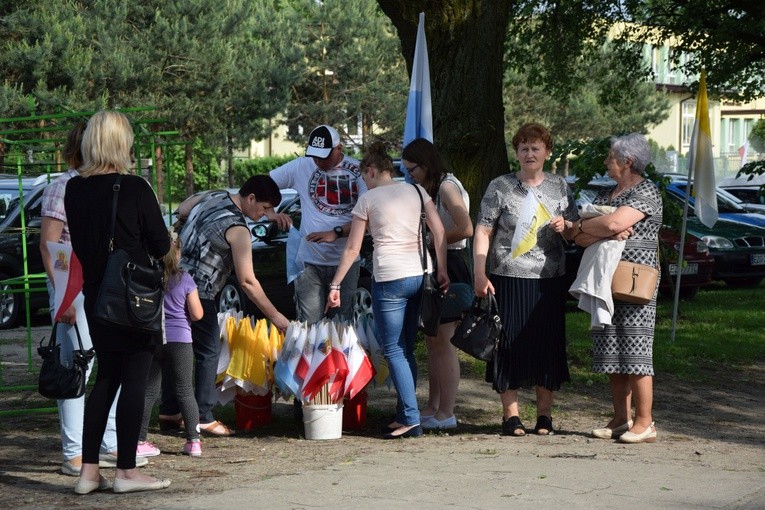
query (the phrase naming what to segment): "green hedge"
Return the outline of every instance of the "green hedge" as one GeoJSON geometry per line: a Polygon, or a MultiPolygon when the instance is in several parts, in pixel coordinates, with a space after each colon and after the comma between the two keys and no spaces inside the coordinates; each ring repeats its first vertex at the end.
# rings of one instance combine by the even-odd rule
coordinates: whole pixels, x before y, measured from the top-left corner
{"type": "Polygon", "coordinates": [[[278,157],[264,157],[252,159],[240,160],[235,160],[234,165],[234,171],[237,182],[243,182],[248,178],[254,175],[264,174],[296,158],[293,156],[280,156],[278,157]]]}

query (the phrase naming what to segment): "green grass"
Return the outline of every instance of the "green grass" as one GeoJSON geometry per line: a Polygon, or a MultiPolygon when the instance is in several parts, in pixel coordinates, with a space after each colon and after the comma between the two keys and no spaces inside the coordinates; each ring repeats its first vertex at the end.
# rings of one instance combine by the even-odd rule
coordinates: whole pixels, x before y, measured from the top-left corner
{"type": "MultiPolygon", "coordinates": [[[[696,380],[703,379],[704,374],[723,365],[730,369],[739,369],[754,362],[765,360],[765,283],[754,289],[732,289],[718,281],[702,289],[693,300],[680,302],[674,343],[671,336],[673,306],[672,299],[660,297],[658,309],[654,345],[654,366],[657,371],[672,374],[683,379],[696,380]]],[[[569,366],[573,382],[584,384],[604,383],[608,381],[607,375],[592,373],[591,338],[589,328],[590,316],[576,308],[575,302],[569,301],[567,305],[567,330],[569,366]]],[[[485,364],[461,353],[462,377],[483,378],[485,371],[485,364]]],[[[426,354],[423,342],[418,342],[416,354],[421,371],[426,365],[426,354]]]]}
{"type": "MultiPolygon", "coordinates": [[[[716,282],[700,291],[693,301],[680,301],[674,343],[671,336],[673,305],[671,298],[659,298],[653,355],[655,370],[688,379],[701,379],[706,369],[714,369],[722,365],[736,369],[765,359],[765,335],[763,331],[763,320],[765,309],[765,283],[754,289],[733,289],[716,282]]],[[[570,311],[567,315],[567,329],[569,362],[573,378],[580,381],[597,380],[601,377],[591,373],[591,340],[589,330],[590,315],[580,311],[570,311]]]]}

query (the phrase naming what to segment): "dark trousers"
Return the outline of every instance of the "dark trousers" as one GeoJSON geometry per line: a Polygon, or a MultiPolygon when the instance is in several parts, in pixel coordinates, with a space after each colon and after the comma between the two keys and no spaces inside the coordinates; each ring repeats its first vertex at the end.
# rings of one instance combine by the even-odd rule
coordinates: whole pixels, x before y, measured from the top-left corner
{"type": "Polygon", "coordinates": [[[145,392],[148,374],[152,358],[152,351],[148,349],[129,352],[97,352],[97,361],[98,367],[96,381],[87,399],[84,413],[83,440],[83,463],[97,464],[99,460],[99,450],[106,426],[110,409],[118,389],[121,384],[122,390],[118,399],[116,413],[116,426],[118,457],[117,467],[121,469],[135,469],[135,455],[143,412],[145,392]]]}
{"type": "MultiPolygon", "coordinates": [[[[221,345],[220,338],[220,331],[217,316],[217,312],[214,300],[200,299],[204,312],[203,318],[191,323],[192,343],[195,360],[195,396],[199,409],[199,423],[209,423],[215,420],[212,410],[217,401],[215,393],[215,382],[221,345]]],[[[162,403],[160,407],[160,415],[174,415],[180,412],[179,406],[174,394],[174,384],[171,377],[163,377],[162,388],[162,403]]]]}

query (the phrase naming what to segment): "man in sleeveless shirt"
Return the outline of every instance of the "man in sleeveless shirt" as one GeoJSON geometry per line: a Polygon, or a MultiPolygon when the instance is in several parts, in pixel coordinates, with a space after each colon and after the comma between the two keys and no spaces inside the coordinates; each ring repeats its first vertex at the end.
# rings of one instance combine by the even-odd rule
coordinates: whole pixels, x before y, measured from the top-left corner
{"type": "MultiPolygon", "coordinates": [[[[180,218],[187,218],[180,232],[182,251],[180,264],[192,277],[197,285],[204,312],[203,319],[192,323],[192,343],[195,356],[195,396],[199,407],[201,431],[214,435],[227,436],[233,434],[229,428],[214,418],[212,409],[216,402],[215,385],[220,347],[220,335],[215,298],[223,287],[232,269],[236,272],[238,282],[244,293],[277,328],[284,330],[289,326],[286,317],[277,310],[265,294],[255,274],[252,262],[251,235],[245,219],[258,220],[281,202],[281,194],[275,182],[267,175],[256,175],[247,180],[237,194],[230,194],[224,190],[195,195],[182,203],[177,210],[180,218]]],[[[160,414],[165,416],[173,414],[172,400],[168,398],[161,407],[160,414]]]]}

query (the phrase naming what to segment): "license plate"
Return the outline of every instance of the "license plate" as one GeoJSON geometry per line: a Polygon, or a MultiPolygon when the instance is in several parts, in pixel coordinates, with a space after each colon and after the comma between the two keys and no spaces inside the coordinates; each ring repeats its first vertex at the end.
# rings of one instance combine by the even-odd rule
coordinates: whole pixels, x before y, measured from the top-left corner
{"type": "MultiPolygon", "coordinates": [[[[698,263],[690,263],[682,267],[682,275],[693,275],[698,274],[698,263]]],[[[670,264],[669,267],[670,273],[675,275],[678,274],[677,264],[670,264]]]]}
{"type": "Polygon", "coordinates": [[[751,257],[751,265],[765,265],[765,254],[752,254],[751,257]]]}

